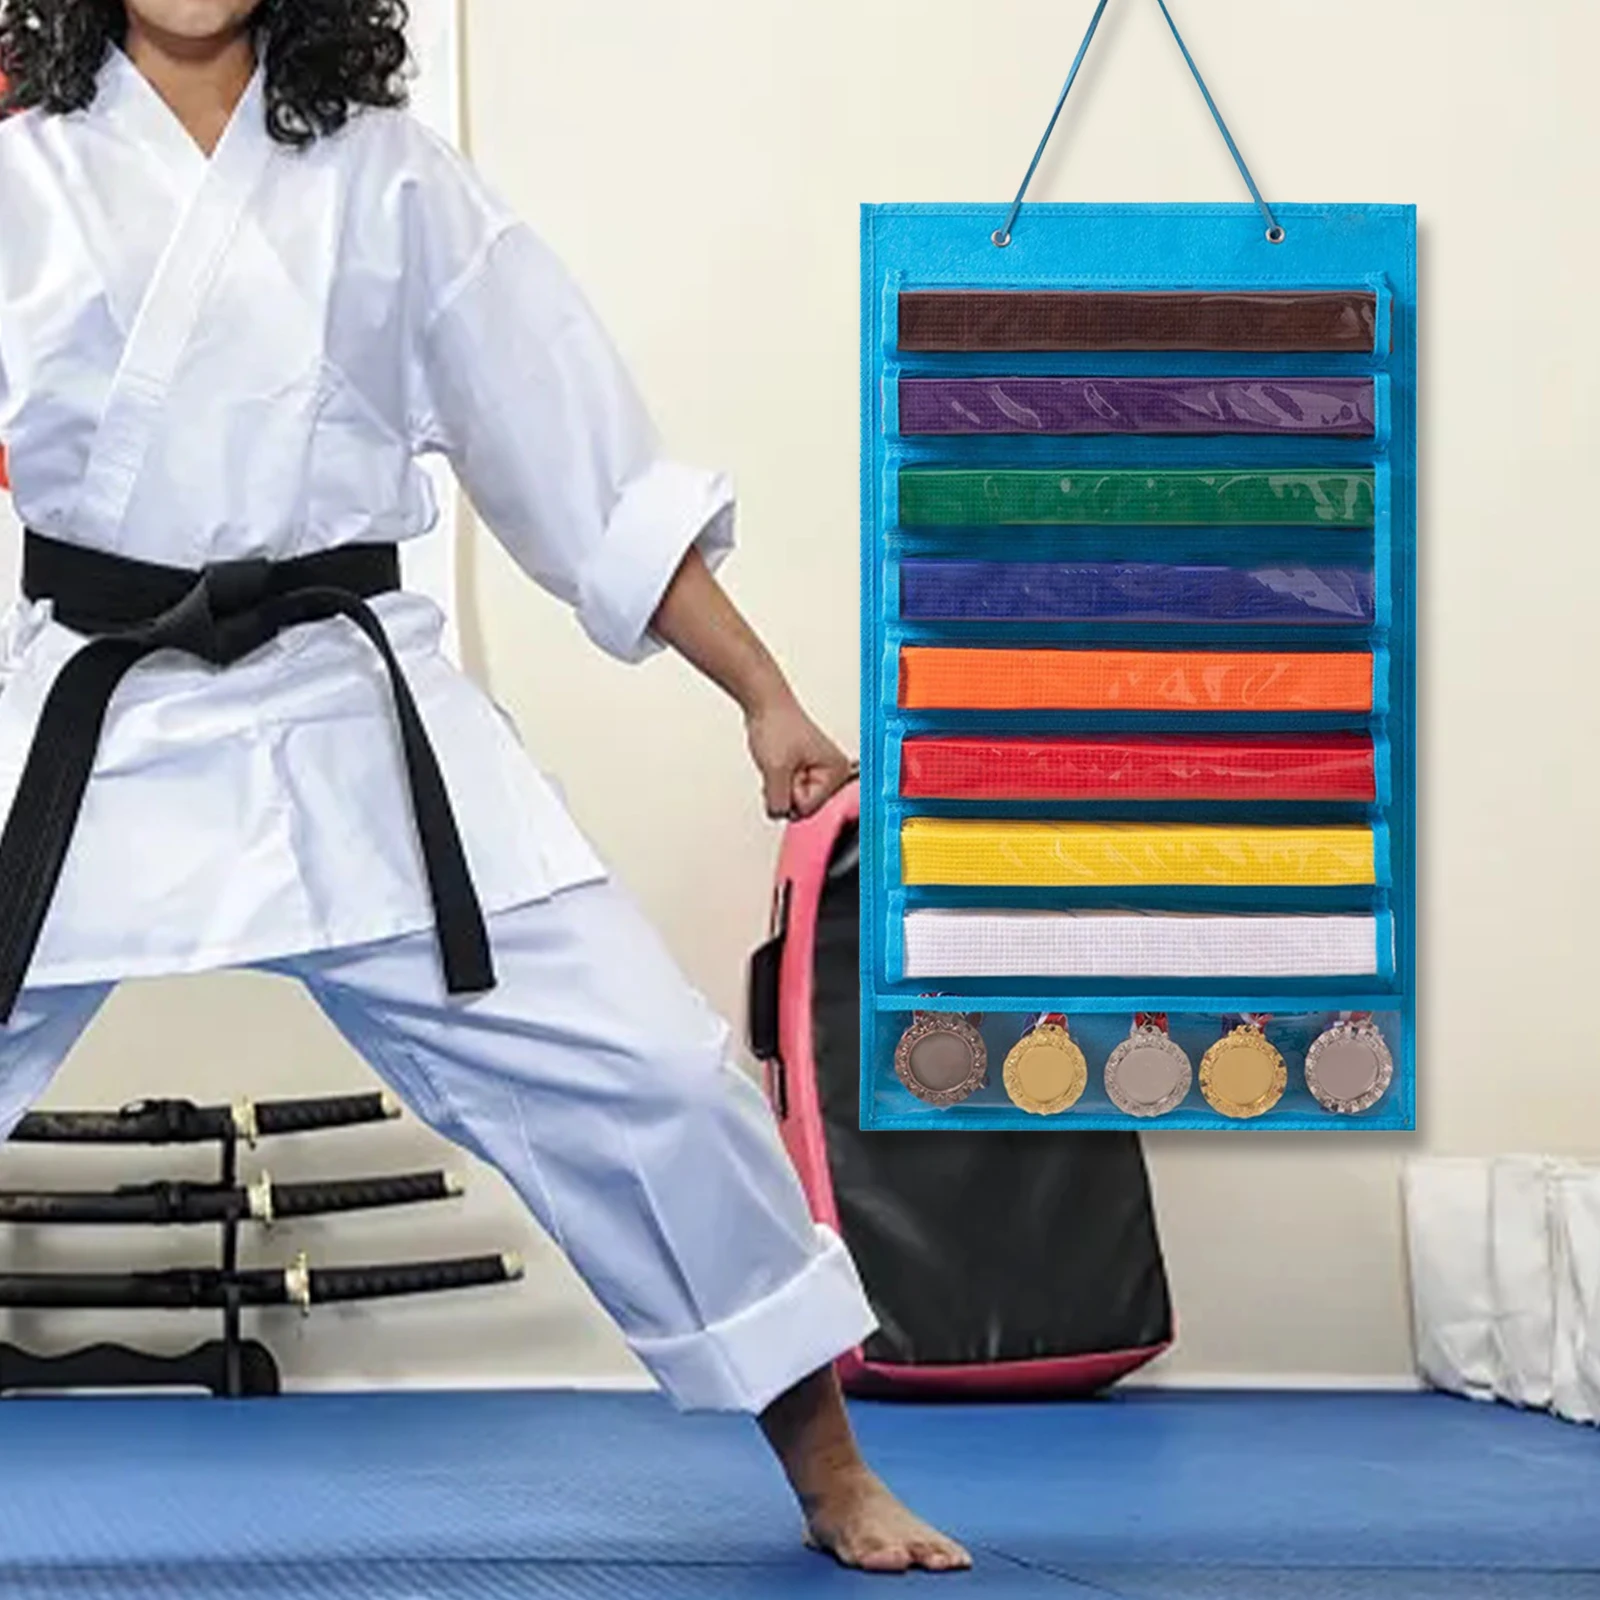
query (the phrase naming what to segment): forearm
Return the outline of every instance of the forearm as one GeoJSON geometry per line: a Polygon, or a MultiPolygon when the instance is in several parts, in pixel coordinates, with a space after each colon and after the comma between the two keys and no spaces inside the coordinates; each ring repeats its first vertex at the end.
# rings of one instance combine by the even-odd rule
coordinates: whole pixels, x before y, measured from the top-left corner
{"type": "Polygon", "coordinates": [[[852,768],[842,751],[803,711],[774,658],[716,581],[697,550],[685,558],[653,620],[652,631],[731,696],[745,714],[751,751],[762,777],[767,812],[773,818],[811,816],[849,779],[852,768]]]}
{"type": "Polygon", "coordinates": [[[731,697],[749,717],[791,696],[781,668],[714,576],[698,550],[691,550],[676,574],[653,620],[652,631],[731,697]]]}

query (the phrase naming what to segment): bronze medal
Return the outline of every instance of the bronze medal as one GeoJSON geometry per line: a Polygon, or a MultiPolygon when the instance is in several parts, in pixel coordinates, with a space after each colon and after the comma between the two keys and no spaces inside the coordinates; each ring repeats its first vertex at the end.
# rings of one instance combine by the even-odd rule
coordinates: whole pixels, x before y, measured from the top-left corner
{"type": "Polygon", "coordinates": [[[896,1046],[894,1062],[897,1078],[914,1096],[935,1107],[946,1108],[958,1104],[984,1086],[987,1075],[987,1051],[974,1020],[955,1013],[917,1012],[896,1046]]]}

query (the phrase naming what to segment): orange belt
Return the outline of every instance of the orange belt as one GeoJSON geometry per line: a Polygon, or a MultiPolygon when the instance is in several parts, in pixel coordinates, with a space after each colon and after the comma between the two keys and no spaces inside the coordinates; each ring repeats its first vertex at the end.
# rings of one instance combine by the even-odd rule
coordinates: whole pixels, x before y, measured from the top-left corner
{"type": "Polygon", "coordinates": [[[910,709],[1334,712],[1367,712],[1373,708],[1374,659],[1370,653],[1178,652],[1035,649],[904,647],[900,657],[900,706],[910,709]]]}

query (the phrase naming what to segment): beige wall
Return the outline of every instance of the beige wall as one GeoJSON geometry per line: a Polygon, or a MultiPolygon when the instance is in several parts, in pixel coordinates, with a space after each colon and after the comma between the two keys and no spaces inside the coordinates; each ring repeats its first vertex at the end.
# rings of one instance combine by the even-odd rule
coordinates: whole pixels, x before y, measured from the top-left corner
{"type": "MultiPolygon", "coordinates": [[[[1600,547],[1579,461],[1598,432],[1592,176],[1600,109],[1591,81],[1600,14],[1578,0],[1539,0],[1508,15],[1484,0],[1183,0],[1178,16],[1266,190],[1285,199],[1417,201],[1423,226],[1424,1054],[1419,1138],[1150,1138],[1184,1337],[1169,1374],[1401,1378],[1409,1366],[1395,1175],[1407,1151],[1593,1150],[1600,1137],[1600,1077],[1590,1060],[1591,909],[1600,899],[1592,798],[1600,547]],[[1490,415],[1471,387],[1492,380],[1500,397],[1490,415]],[[1538,1032],[1564,1036],[1540,1056],[1538,1032]]],[[[856,736],[856,229],[862,199],[1003,200],[1013,191],[1091,7],[1082,0],[467,0],[470,133],[487,174],[565,253],[615,330],[680,454],[733,468],[743,484],[745,548],[731,580],[824,720],[856,736]]],[[[772,851],[731,712],[671,662],[633,674],[594,658],[571,625],[480,538],[469,541],[466,624],[473,657],[702,987],[736,1009],[743,958],[762,921],[772,851]]],[[[154,1090],[314,1089],[363,1079],[298,998],[261,981],[228,979],[121,995],[63,1080],[58,1098],[101,1101],[154,1090]]],[[[614,1341],[546,1251],[527,1241],[536,1271],[522,1292],[275,1326],[292,1369],[306,1379],[488,1379],[628,1371],[614,1341]]],[[[1234,199],[1240,187],[1151,0],[1116,0],[1037,194],[1050,199],[1234,199]]],[[[485,1179],[466,1214],[421,1214],[324,1230],[336,1255],[517,1243],[524,1234],[497,1181],[485,1179]]],[[[397,1130],[327,1144],[322,1159],[403,1163],[433,1153],[422,1134],[397,1130]]],[[[0,1167],[8,1181],[58,1167],[11,1153],[0,1167]]],[[[286,1173],[315,1166],[319,1147],[271,1153],[286,1173]]]]}

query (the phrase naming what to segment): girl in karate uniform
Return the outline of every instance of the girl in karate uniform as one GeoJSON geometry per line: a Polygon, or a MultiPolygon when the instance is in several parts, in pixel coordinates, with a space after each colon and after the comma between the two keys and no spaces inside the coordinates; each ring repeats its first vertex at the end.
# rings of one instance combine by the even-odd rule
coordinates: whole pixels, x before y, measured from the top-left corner
{"type": "Polygon", "coordinates": [[[809,814],[847,777],[845,758],[807,716],[712,574],[732,543],[733,498],[724,478],[667,460],[617,354],[558,262],[455,154],[402,111],[403,8],[396,0],[0,0],[0,59],[13,113],[0,122],[0,426],[26,539],[24,595],[0,635],[0,1132],[37,1097],[118,979],[247,965],[297,977],[354,1046],[431,1125],[504,1171],[678,1405],[756,1413],[802,1502],[811,1540],[846,1563],[882,1570],[965,1567],[967,1554],[905,1510],[859,1459],[830,1363],[873,1325],[840,1239],[813,1224],[758,1091],[732,1061],[728,1029],[692,991],[493,706],[441,654],[439,612],[395,582],[394,546],[428,532],[436,515],[423,458],[445,455],[488,525],[530,577],[568,603],[598,646],[628,661],[670,644],[739,702],[772,815],[809,814]]]}

